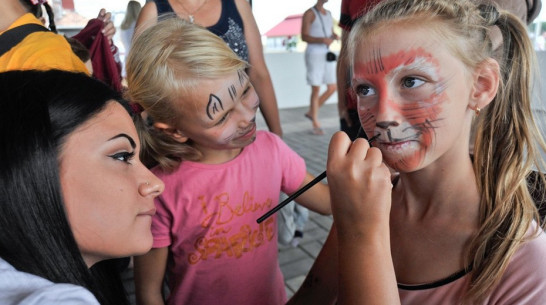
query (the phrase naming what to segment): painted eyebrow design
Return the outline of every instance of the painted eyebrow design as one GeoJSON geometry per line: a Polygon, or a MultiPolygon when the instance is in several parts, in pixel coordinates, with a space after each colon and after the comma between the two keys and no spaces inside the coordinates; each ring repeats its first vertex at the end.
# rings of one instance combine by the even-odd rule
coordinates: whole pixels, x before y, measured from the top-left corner
{"type": "Polygon", "coordinates": [[[384,71],[384,66],[382,61],[381,52],[379,49],[374,49],[373,52],[373,64],[368,66],[368,70],[367,68],[369,74],[374,74],[384,71]]]}
{"type": "Polygon", "coordinates": [[[401,70],[413,70],[428,73],[436,74],[436,71],[434,70],[436,67],[435,65],[430,63],[425,57],[417,56],[419,57],[413,57],[409,60],[406,62],[413,61],[412,63],[408,64],[404,64],[403,66],[393,69],[393,72],[397,72],[401,70]]]}
{"type": "Polygon", "coordinates": [[[136,144],[135,142],[129,135],[125,134],[121,133],[123,134],[119,134],[107,140],[109,141],[114,140],[120,138],[126,138],[129,142],[132,148],[134,149],[136,148],[136,144]]]}

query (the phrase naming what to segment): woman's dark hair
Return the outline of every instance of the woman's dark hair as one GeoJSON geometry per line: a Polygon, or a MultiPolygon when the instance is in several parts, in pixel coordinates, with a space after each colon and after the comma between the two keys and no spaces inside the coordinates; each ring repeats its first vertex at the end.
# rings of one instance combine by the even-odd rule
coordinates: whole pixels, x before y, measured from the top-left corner
{"type": "Polygon", "coordinates": [[[18,270],[36,275],[57,283],[70,283],[88,288],[102,304],[129,304],[117,271],[112,270],[108,261],[95,264],[90,270],[85,264],[71,230],[65,211],[62,195],[59,174],[59,156],[66,138],[77,128],[101,111],[112,100],[120,100],[117,94],[106,85],[83,74],[53,70],[49,71],[15,71],[0,73],[0,99],[2,106],[0,113],[0,213],[0,257],[18,270]]]}
{"type": "Polygon", "coordinates": [[[41,5],[43,5],[48,15],[49,27],[52,32],[57,33],[54,14],[52,9],[50,5],[49,5],[47,1],[43,1],[43,3],[34,4],[31,0],[20,0],[20,3],[25,7],[27,11],[31,13],[38,18],[43,16],[43,13],[41,5]]]}

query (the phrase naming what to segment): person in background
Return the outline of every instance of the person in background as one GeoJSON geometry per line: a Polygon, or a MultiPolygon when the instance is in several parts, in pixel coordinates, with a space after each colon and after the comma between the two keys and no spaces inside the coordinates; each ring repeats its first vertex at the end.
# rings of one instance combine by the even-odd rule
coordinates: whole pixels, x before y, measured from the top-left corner
{"type": "Polygon", "coordinates": [[[318,110],[336,90],[336,63],[335,58],[331,59],[327,59],[327,55],[331,43],[339,37],[333,31],[333,19],[330,12],[324,8],[324,4],[329,0],[318,0],[314,6],[305,11],[302,18],[301,36],[303,41],[307,42],[305,54],[305,63],[307,72],[306,79],[311,88],[310,107],[308,112],[303,115],[312,121],[312,133],[316,135],[325,135],[318,120],[318,110]],[[320,94],[320,89],[322,85],[326,85],[326,91],[320,94]]]}
{"type": "MultiPolygon", "coordinates": [[[[128,2],[124,18],[120,26],[120,33],[121,41],[124,47],[125,51],[125,56],[127,57],[130,51],[131,44],[132,38],[134,34],[134,31],[139,14],[141,10],[141,5],[138,1],[132,0],[128,2]]],[[[125,77],[125,69],[122,65],[122,76],[125,77]]]]}
{"type": "Polygon", "coordinates": [[[57,69],[89,73],[83,62],[73,53],[68,43],[64,37],[49,31],[42,26],[42,22],[26,10],[19,0],[0,0],[0,38],[0,71],[37,69],[41,70],[52,69],[57,69]],[[32,29],[24,34],[18,34],[12,35],[22,40],[7,39],[13,34],[16,29],[32,29]]]}
{"type": "Polygon", "coordinates": [[[27,11],[31,13],[35,16],[44,24],[48,23],[48,26],[51,32],[57,33],[54,15],[53,11],[47,0],[20,0],[21,4],[27,9],[27,11]],[[43,16],[43,8],[45,8],[48,17],[47,21],[43,16]]]}
{"type": "MultiPolygon", "coordinates": [[[[281,305],[287,300],[278,258],[276,215],[259,224],[255,220],[275,206],[282,191],[290,195],[315,178],[307,172],[304,160],[285,144],[277,135],[265,130],[256,131],[256,114],[260,101],[246,72],[248,64],[235,54],[222,39],[202,27],[178,18],[169,18],[147,29],[135,38],[127,63],[127,98],[141,105],[147,115],[146,120],[137,116],[135,123],[143,141],[143,159],[152,169],[166,184],[166,192],[156,199],[157,214],[153,220],[154,247],[148,254],[134,258],[135,284],[138,304],[163,304],[162,284],[166,275],[169,288],[168,304],[248,304],[281,305]]],[[[299,203],[321,214],[330,214],[329,192],[326,184],[319,183],[296,199],[299,203]]]]}
{"type": "Polygon", "coordinates": [[[139,161],[139,139],[127,107],[115,92],[102,83],[83,74],[56,70],[34,71],[12,71],[0,73],[0,98],[2,105],[0,116],[0,191],[0,231],[0,305],[120,305],[129,304],[119,275],[110,263],[112,258],[146,253],[152,245],[151,218],[155,211],[153,199],[161,193],[164,187],[163,183],[139,161]]]}
{"type": "Polygon", "coordinates": [[[205,27],[210,31],[223,39],[242,60],[249,62],[248,73],[260,99],[260,109],[270,131],[282,137],[282,131],[276,97],[270,75],[265,62],[260,34],[249,3],[245,0],[154,0],[145,4],[138,18],[136,29],[136,35],[156,23],[162,15],[175,15],[181,18],[205,27]]]}

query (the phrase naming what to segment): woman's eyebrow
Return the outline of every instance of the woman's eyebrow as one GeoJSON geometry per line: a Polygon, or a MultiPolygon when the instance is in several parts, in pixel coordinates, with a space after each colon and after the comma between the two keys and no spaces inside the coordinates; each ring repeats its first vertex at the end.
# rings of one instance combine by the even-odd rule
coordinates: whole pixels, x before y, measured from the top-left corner
{"type": "Polygon", "coordinates": [[[108,140],[109,141],[119,138],[126,138],[129,142],[131,146],[133,149],[136,148],[136,144],[134,140],[129,135],[122,133],[113,137],[108,140]]]}

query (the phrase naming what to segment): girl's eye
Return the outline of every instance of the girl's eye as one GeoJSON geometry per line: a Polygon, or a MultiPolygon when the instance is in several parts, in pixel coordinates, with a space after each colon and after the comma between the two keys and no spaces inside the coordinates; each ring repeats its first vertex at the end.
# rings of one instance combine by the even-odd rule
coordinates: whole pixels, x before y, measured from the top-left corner
{"type": "Polygon", "coordinates": [[[245,95],[250,91],[251,87],[252,86],[247,86],[243,92],[242,94],[245,95]]]}
{"type": "Polygon", "coordinates": [[[355,89],[355,93],[359,96],[361,96],[365,97],[373,95],[376,93],[374,89],[367,85],[357,85],[355,89]]]}
{"type": "Polygon", "coordinates": [[[402,80],[403,87],[408,88],[414,88],[419,87],[425,83],[423,80],[417,78],[411,77],[407,77],[402,80]]]}
{"type": "Polygon", "coordinates": [[[130,164],[132,163],[129,161],[133,160],[134,156],[135,156],[135,152],[134,151],[132,152],[121,152],[108,156],[115,160],[124,162],[130,164]]]}
{"type": "Polygon", "coordinates": [[[229,114],[230,113],[227,113],[215,124],[216,126],[220,125],[226,121],[229,114]]]}

